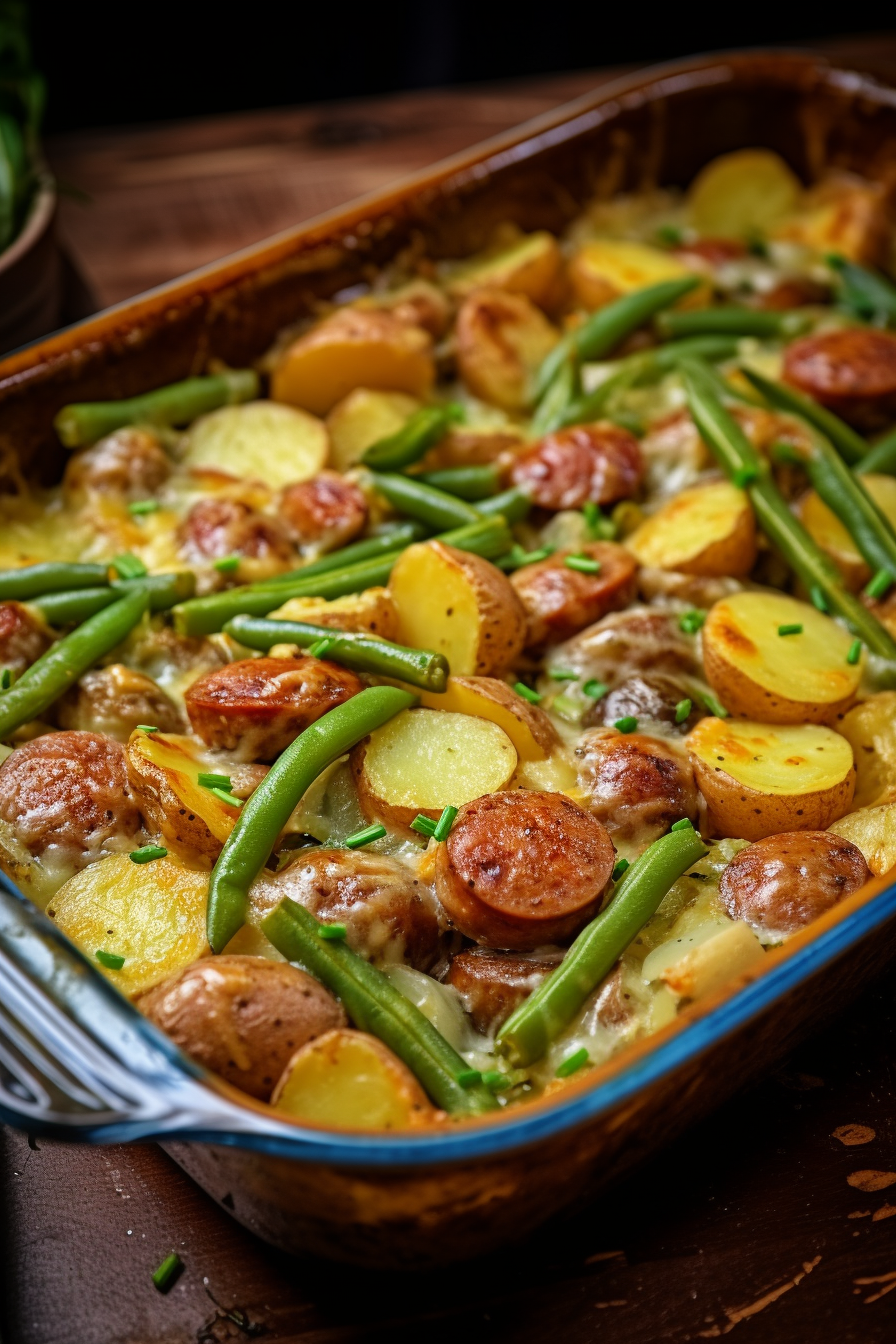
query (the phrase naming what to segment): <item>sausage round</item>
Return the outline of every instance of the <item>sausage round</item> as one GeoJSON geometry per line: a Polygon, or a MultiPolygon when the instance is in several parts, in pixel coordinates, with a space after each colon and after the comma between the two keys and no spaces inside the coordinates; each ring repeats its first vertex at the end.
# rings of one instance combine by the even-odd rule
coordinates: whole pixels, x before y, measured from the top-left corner
{"type": "Polygon", "coordinates": [[[542,982],[559,963],[559,957],[527,956],[479,947],[463,951],[452,958],[446,981],[458,991],[476,1030],[484,1035],[497,1030],[510,1015],[542,982]]]}
{"type": "Polygon", "coordinates": [[[51,848],[64,854],[66,861],[80,868],[99,857],[104,844],[113,839],[133,840],[141,828],[141,817],[129,788],[123,747],[111,737],[91,732],[66,731],[42,735],[15,749],[0,768],[0,818],[14,827],[19,841],[38,858],[51,848]]]}
{"type": "Polygon", "coordinates": [[[279,512],[295,541],[306,547],[311,547],[320,552],[332,550],[348,543],[362,531],[366,522],[368,509],[366,497],[357,485],[332,471],[323,471],[312,479],[286,487],[281,496],[279,512]]]}
{"type": "Polygon", "coordinates": [[[872,328],[845,328],[799,339],[786,349],[784,361],[784,378],[854,425],[867,430],[885,426],[896,412],[896,335],[872,328]]]}
{"type": "Polygon", "coordinates": [[[860,850],[849,841],[825,831],[805,831],[775,834],[756,841],[737,855],[723,870],[719,887],[720,897],[731,918],[744,920],[760,934],[778,936],[791,933],[811,922],[863,885],[872,875],[860,850]]]}
{"type": "Polygon", "coordinates": [[[612,725],[622,718],[633,717],[638,720],[667,725],[677,734],[686,735],[704,715],[693,701],[688,714],[681,722],[677,722],[677,706],[689,698],[684,685],[664,675],[635,674],[622,681],[601,700],[596,701],[583,720],[585,727],[597,724],[612,725]]]}
{"type": "Polygon", "coordinates": [[[148,431],[136,428],[122,428],[72,457],[66,468],[63,481],[64,493],[69,500],[76,501],[81,496],[93,494],[114,494],[133,501],[151,497],[167,479],[171,470],[171,464],[159,441],[148,431]]]}
{"type": "Polygon", "coordinates": [[[594,424],[573,426],[547,435],[518,456],[512,470],[513,483],[526,491],[538,506],[555,511],[581,508],[588,500],[603,506],[632,497],[640,484],[645,469],[638,441],[626,430],[607,421],[594,424]]]}
{"type": "Polygon", "coordinates": [[[636,733],[623,735],[607,729],[598,729],[584,735],[575,751],[578,763],[578,783],[587,795],[586,805],[616,839],[644,846],[667,831],[671,824],[685,817],[695,821],[697,816],[698,796],[690,764],[673,748],[656,739],[636,733]]]}
{"type": "Polygon", "coordinates": [[[624,611],[611,613],[554,650],[551,656],[551,664],[576,671],[580,677],[591,677],[610,685],[630,675],[646,673],[674,676],[680,674],[696,676],[702,672],[702,666],[697,657],[695,640],[680,631],[677,614],[643,606],[636,606],[624,611]]]}
{"type": "Polygon", "coordinates": [[[124,743],[139,724],[150,724],[164,732],[178,732],[184,729],[180,714],[173,702],[153,679],[120,663],[87,672],[66,694],[59,702],[58,721],[61,727],[107,734],[124,743]]]}
{"type": "Polygon", "coordinates": [[[526,951],[573,936],[598,909],[615,861],[615,851],[605,828],[564,794],[519,790],[486,795],[463,806],[445,843],[439,845],[436,860],[436,893],[454,925],[470,939],[490,947],[526,951]]]}
{"type": "Polygon", "coordinates": [[[237,751],[245,761],[270,761],[280,754],[303,730],[335,706],[351,698],[364,688],[357,675],[333,663],[310,657],[278,658],[265,657],[236,661],[197,680],[187,690],[184,703],[193,729],[208,746],[237,751]]]}
{"type": "Polygon", "coordinates": [[[225,499],[203,499],[194,505],[181,525],[178,536],[182,552],[187,559],[198,562],[223,558],[232,555],[283,565],[293,563],[296,557],[283,522],[260,514],[244,502],[225,499]]]}
{"type": "Polygon", "coordinates": [[[633,557],[622,547],[610,542],[596,542],[583,547],[580,552],[563,552],[537,563],[523,566],[511,575],[511,581],[526,610],[528,624],[527,647],[533,651],[565,640],[611,611],[627,606],[634,598],[637,566],[633,557]],[[598,573],[584,573],[565,564],[566,556],[580,554],[599,563],[598,573]]]}
{"type": "Polygon", "coordinates": [[[0,668],[9,668],[17,674],[23,672],[48,649],[52,641],[49,633],[38,618],[24,605],[15,601],[0,602],[0,668]]]}

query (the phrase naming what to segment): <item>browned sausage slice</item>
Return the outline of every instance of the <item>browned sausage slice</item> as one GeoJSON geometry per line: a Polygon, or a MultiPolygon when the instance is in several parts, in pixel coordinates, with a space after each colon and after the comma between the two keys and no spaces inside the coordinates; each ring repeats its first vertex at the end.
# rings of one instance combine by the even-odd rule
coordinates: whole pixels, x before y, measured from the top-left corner
{"type": "Polygon", "coordinates": [[[872,876],[860,850],[849,841],[824,831],[778,833],[759,840],[739,853],[725,868],[720,879],[720,897],[732,918],[744,920],[760,933],[773,936],[792,933],[817,918],[860,887],[872,876]]]}
{"type": "Polygon", "coordinates": [[[622,547],[609,542],[596,542],[583,547],[580,552],[565,551],[540,562],[524,566],[511,574],[511,582],[526,609],[528,621],[527,647],[533,650],[565,640],[610,612],[627,606],[634,599],[637,565],[633,557],[622,547]],[[585,573],[566,565],[565,559],[573,555],[581,555],[598,563],[600,567],[597,573],[585,573]]]}
{"type": "Polygon", "coordinates": [[[604,506],[631,497],[637,490],[644,472],[644,464],[638,441],[626,430],[609,422],[574,426],[547,435],[517,457],[512,473],[513,483],[526,491],[538,506],[555,511],[581,508],[588,500],[604,506]]]}
{"type": "Polygon", "coordinates": [[[845,328],[802,338],[786,348],[784,363],[784,378],[789,382],[858,427],[868,429],[884,426],[891,421],[896,410],[896,335],[871,328],[845,328]]]}
{"type": "Polygon", "coordinates": [[[180,527],[178,535],[182,552],[187,559],[199,562],[237,555],[255,560],[274,562],[281,566],[295,562],[295,554],[284,525],[279,519],[266,517],[243,502],[225,499],[204,499],[195,504],[180,527]]]}
{"type": "Polygon", "coordinates": [[[361,691],[363,685],[354,674],[330,662],[309,657],[283,658],[264,657],[236,661],[192,683],[185,696],[185,705],[194,731],[210,746],[238,751],[243,761],[274,760],[298,734],[332,708],[361,691]]]}
{"type": "Polygon", "coordinates": [[[167,479],[171,470],[171,464],[159,441],[149,431],[130,427],[121,429],[74,456],[67,466],[64,477],[64,490],[67,497],[76,503],[80,497],[91,494],[105,494],[118,495],[131,500],[145,499],[152,496],[167,479]]]}
{"type": "Polygon", "coordinates": [[[490,947],[526,951],[573,936],[597,910],[614,865],[615,851],[604,827],[563,794],[520,790],[489,794],[462,806],[447,841],[439,846],[436,861],[436,892],[454,925],[470,939],[490,947]]]}
{"type": "Polygon", "coordinates": [[[52,639],[40,620],[24,605],[15,601],[0,602],[0,668],[9,668],[18,674],[22,672],[42,655],[50,646],[52,639]]]}
{"type": "Polygon", "coordinates": [[[695,639],[681,632],[678,614],[645,606],[636,606],[625,611],[613,612],[552,651],[551,664],[577,671],[580,677],[591,677],[609,685],[628,676],[646,672],[674,676],[681,673],[695,677],[702,672],[702,664],[697,656],[695,639]]]}
{"type": "Polygon", "coordinates": [[[650,732],[649,724],[665,724],[672,733],[685,736],[704,714],[692,700],[687,716],[679,722],[677,715],[679,705],[690,698],[686,686],[672,678],[658,674],[631,675],[619,683],[609,694],[594,703],[583,719],[585,727],[600,724],[611,726],[621,719],[634,718],[650,732]]]}
{"type": "Polygon", "coordinates": [[[333,471],[323,471],[312,479],[286,487],[281,496],[279,511],[294,539],[304,546],[312,546],[319,551],[327,551],[345,545],[363,530],[367,517],[367,500],[360,487],[333,471]]]}
{"type": "Polygon", "coordinates": [[[586,805],[617,839],[645,846],[666,831],[672,823],[685,817],[696,820],[698,796],[690,763],[672,747],[657,739],[635,733],[623,735],[610,729],[598,729],[584,735],[575,751],[578,762],[578,779],[587,796],[586,805]]]}
{"type": "Polygon", "coordinates": [[[466,1010],[470,1015],[477,1031],[487,1034],[497,1029],[510,1015],[542,982],[559,963],[560,957],[526,956],[479,947],[463,951],[452,958],[447,980],[459,993],[466,1010]]]}
{"type": "Polygon", "coordinates": [[[114,664],[88,672],[59,702],[58,721],[63,728],[105,733],[125,743],[139,724],[150,724],[164,732],[180,732],[184,727],[178,709],[169,697],[153,679],[122,664],[114,664]]]}

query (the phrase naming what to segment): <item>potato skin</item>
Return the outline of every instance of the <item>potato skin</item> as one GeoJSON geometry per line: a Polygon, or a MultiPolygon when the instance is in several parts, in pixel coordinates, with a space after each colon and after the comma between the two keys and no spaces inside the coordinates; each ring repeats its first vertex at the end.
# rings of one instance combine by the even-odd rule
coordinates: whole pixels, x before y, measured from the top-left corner
{"type": "MultiPolygon", "coordinates": [[[[237,808],[228,806],[209,795],[207,806],[217,808],[227,820],[219,834],[213,834],[205,818],[187,804],[176,792],[168,771],[152,758],[153,745],[148,748],[141,733],[135,733],[125,747],[128,782],[150,832],[159,837],[164,845],[183,854],[191,860],[214,862],[230,829],[239,816],[237,808]]],[[[183,761],[186,769],[194,763],[186,749],[191,745],[190,739],[175,738],[167,745],[184,752],[183,761]]]]}
{"type": "Polygon", "coordinates": [[[588,500],[602,506],[633,497],[644,474],[644,465],[638,441],[626,430],[609,422],[573,426],[547,435],[516,458],[511,473],[513,483],[529,493],[536,505],[553,511],[581,508],[588,500]]]}
{"type": "Polygon", "coordinates": [[[23,604],[12,600],[0,602],[0,668],[9,668],[17,675],[22,673],[48,649],[52,641],[49,632],[38,618],[23,604]]]}
{"type": "Polygon", "coordinates": [[[420,696],[420,704],[428,708],[458,712],[491,720],[503,729],[511,740],[521,761],[546,759],[560,744],[560,739],[546,711],[526,700],[504,681],[494,677],[468,676],[451,676],[445,693],[423,692],[420,696]]]}
{"type": "Polygon", "coordinates": [[[671,824],[685,817],[696,821],[698,809],[698,797],[692,770],[687,760],[670,745],[639,733],[623,734],[607,728],[585,733],[575,750],[579,784],[586,796],[584,805],[607,829],[616,840],[644,846],[666,832],[671,824]]]}
{"type": "Polygon", "coordinates": [[[140,996],[136,1002],[141,1011],[195,1061],[255,1098],[267,1102],[291,1057],[300,1048],[329,1030],[348,1025],[346,1015],[337,1000],[314,978],[290,964],[252,956],[224,955],[199,960],[140,996]]]}
{"type": "Polygon", "coordinates": [[[101,732],[125,743],[138,724],[151,724],[163,732],[179,732],[183,727],[180,713],[171,699],[152,679],[121,664],[113,664],[87,672],[58,703],[58,722],[63,728],[101,732]]]}
{"type": "Polygon", "coordinates": [[[355,483],[332,471],[324,471],[309,480],[287,486],[282,493],[279,505],[279,513],[296,542],[319,553],[335,549],[348,543],[362,532],[366,523],[368,507],[365,495],[355,483]]]}
{"type": "Polygon", "coordinates": [[[512,574],[511,583],[523,604],[528,617],[527,648],[535,652],[547,645],[560,643],[612,611],[628,606],[634,598],[637,562],[624,548],[610,542],[595,542],[582,547],[580,553],[599,562],[601,568],[597,574],[587,574],[565,566],[565,558],[574,552],[568,550],[536,563],[523,566],[512,574]]]}
{"type": "Polygon", "coordinates": [[[63,480],[63,490],[67,500],[73,503],[81,502],[93,495],[116,495],[131,501],[152,497],[167,479],[171,470],[171,464],[159,441],[146,430],[126,426],[74,455],[67,465],[63,480]]]}
{"type": "Polygon", "coordinates": [[[493,288],[483,288],[470,295],[461,306],[455,328],[458,369],[465,384],[475,395],[508,411],[518,411],[525,408],[530,398],[532,376],[540,363],[558,341],[560,335],[541,311],[524,295],[493,288]]]}
{"type": "Polygon", "coordinates": [[[795,831],[771,835],[757,841],[737,855],[722,872],[719,889],[721,899],[732,918],[744,920],[758,933],[768,935],[789,934],[811,922],[858,889],[872,876],[861,851],[849,841],[824,831],[795,831]]]}
{"type": "Polygon", "coordinates": [[[462,807],[446,842],[438,846],[436,861],[436,893],[454,925],[470,939],[490,947],[526,951],[573,936],[596,913],[614,864],[615,852],[605,827],[563,794],[518,790],[487,795],[462,807]]]}
{"type": "Polygon", "coordinates": [[[559,957],[527,956],[477,947],[460,952],[452,958],[446,981],[458,991],[476,1030],[483,1034],[495,1031],[559,964],[559,957]]]}
{"type": "Polygon", "coordinates": [[[333,663],[309,657],[283,658],[266,657],[236,661],[194,682],[186,693],[185,704],[193,729],[208,746],[239,751],[243,760],[273,761],[299,733],[333,707],[351,698],[362,689],[362,683],[353,673],[333,663]]]}
{"type": "Polygon", "coordinates": [[[859,428],[870,429],[884,426],[891,421],[896,410],[896,335],[872,328],[845,328],[802,338],[792,343],[785,352],[784,375],[786,380],[859,428]]]}

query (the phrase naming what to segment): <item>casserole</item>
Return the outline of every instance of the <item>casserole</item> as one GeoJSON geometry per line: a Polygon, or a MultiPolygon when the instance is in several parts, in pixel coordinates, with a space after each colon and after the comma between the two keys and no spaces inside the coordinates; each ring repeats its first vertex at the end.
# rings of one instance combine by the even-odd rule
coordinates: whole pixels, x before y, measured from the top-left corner
{"type": "MultiPolygon", "coordinates": [[[[183,375],[212,355],[240,363],[257,354],[303,301],[341,289],[421,228],[436,255],[469,253],[495,219],[512,213],[525,228],[558,227],[578,205],[574,195],[690,176],[702,158],[756,141],[782,149],[808,175],[824,161],[857,168],[857,151],[841,121],[842,101],[855,101],[855,121],[877,142],[889,96],[806,60],[787,58],[740,58],[666,72],[643,84],[616,86],[593,107],[575,104],[567,122],[542,122],[535,138],[503,146],[446,174],[424,174],[417,195],[387,198],[347,216],[341,249],[323,227],[304,231],[129,307],[126,319],[112,313],[7,363],[3,430],[49,473],[48,418],[65,401],[141,391],[150,383],[183,375]],[[690,121],[712,124],[717,141],[683,164],[679,139],[690,121]],[[773,135],[762,123],[750,123],[745,95],[762,90],[762,117],[772,106],[789,135],[773,135]],[[825,118],[837,126],[825,147],[825,118]],[[796,131],[806,133],[801,155],[796,131]]],[[[767,1021],[771,1032],[755,1030],[749,1049],[733,1068],[730,1034],[770,1009],[790,985],[822,968],[887,919],[887,897],[870,904],[864,892],[777,954],[753,989],[713,1012],[711,1003],[693,1015],[708,1032],[670,1030],[607,1069],[603,1087],[578,1088],[553,1109],[545,1103],[518,1120],[457,1134],[398,1140],[305,1140],[307,1148],[332,1166],[283,1168],[281,1137],[270,1131],[267,1160],[247,1164],[243,1197],[227,1189],[238,1215],[278,1243],[383,1262],[473,1253],[511,1231],[521,1233],[585,1188],[595,1166],[607,1176],[674,1129],[691,1108],[710,1102],[740,1072],[747,1075],[783,1047],[816,1010],[806,990],[789,1006],[787,1027],[767,1021]],[[442,1164],[420,1176],[410,1169],[432,1162],[442,1164]],[[575,1148],[563,1134],[578,1126],[575,1148]]],[[[207,1185],[234,1184],[231,1153],[226,1148],[178,1150],[178,1158],[207,1185]]],[[[856,966],[841,961],[822,987],[828,1002],[847,990],[856,966]]],[[[881,938],[867,964],[886,954],[888,943],[881,938]]],[[[866,175],[875,175],[874,157],[860,161],[866,175]]]]}

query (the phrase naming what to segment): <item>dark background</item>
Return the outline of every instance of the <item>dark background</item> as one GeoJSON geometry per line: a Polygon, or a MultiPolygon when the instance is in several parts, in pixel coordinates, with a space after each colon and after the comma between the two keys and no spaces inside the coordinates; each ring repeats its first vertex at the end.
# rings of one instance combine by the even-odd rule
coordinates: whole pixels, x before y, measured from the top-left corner
{"type": "Polygon", "coordinates": [[[527,0],[370,0],[362,5],[338,0],[232,0],[229,4],[176,0],[147,0],[129,5],[119,0],[29,0],[35,57],[50,87],[45,126],[47,133],[313,102],[411,89],[623,64],[643,64],[718,48],[786,44],[811,45],[812,40],[887,27],[891,15],[883,6],[865,4],[854,14],[831,7],[794,5],[755,12],[750,7],[665,0],[534,2],[527,0]]]}

